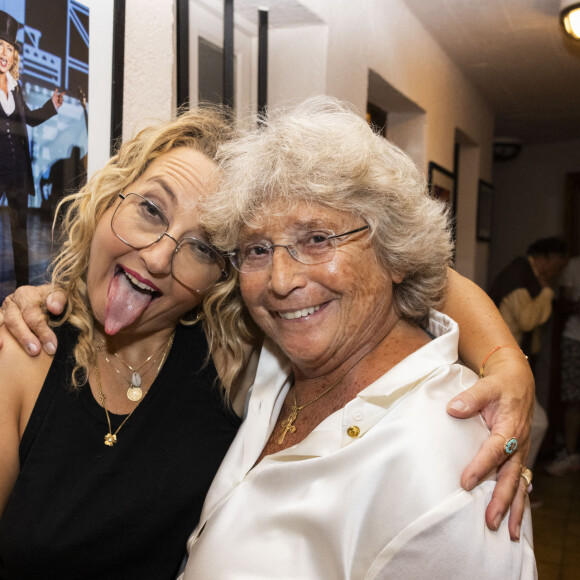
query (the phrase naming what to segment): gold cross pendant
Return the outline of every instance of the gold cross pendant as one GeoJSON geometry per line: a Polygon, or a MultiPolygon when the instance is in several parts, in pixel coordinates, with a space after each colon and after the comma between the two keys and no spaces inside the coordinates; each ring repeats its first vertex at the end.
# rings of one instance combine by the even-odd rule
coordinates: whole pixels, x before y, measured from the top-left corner
{"type": "Polygon", "coordinates": [[[107,435],[105,435],[104,440],[105,445],[113,447],[112,446],[117,442],[117,438],[115,434],[107,433],[107,435]]]}
{"type": "Polygon", "coordinates": [[[293,433],[296,431],[296,427],[293,424],[297,417],[299,409],[296,405],[293,405],[290,414],[286,420],[282,421],[281,425],[283,430],[278,440],[278,444],[282,444],[287,433],[293,433]]]}

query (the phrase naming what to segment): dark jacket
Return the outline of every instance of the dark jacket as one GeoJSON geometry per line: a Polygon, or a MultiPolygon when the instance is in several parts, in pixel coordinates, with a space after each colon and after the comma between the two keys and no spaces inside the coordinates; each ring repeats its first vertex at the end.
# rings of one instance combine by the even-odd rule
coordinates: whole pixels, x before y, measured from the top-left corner
{"type": "Polygon", "coordinates": [[[28,136],[27,125],[34,127],[46,121],[58,113],[51,98],[40,108],[33,110],[29,108],[24,99],[20,85],[18,84],[13,92],[15,103],[15,112],[20,117],[21,127],[18,136],[21,141],[22,147],[25,153],[26,169],[26,190],[31,197],[35,195],[33,174],[32,173],[32,165],[28,136]]]}

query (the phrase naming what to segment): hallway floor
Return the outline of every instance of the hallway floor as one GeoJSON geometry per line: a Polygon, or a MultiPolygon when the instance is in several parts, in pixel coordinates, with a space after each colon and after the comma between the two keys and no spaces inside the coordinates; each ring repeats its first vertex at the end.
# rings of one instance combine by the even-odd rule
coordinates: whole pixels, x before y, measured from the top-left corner
{"type": "Polygon", "coordinates": [[[580,580],[580,473],[557,477],[550,476],[543,469],[543,464],[539,463],[534,471],[534,490],[530,498],[541,499],[542,505],[532,509],[534,544],[539,580],[580,580]]]}

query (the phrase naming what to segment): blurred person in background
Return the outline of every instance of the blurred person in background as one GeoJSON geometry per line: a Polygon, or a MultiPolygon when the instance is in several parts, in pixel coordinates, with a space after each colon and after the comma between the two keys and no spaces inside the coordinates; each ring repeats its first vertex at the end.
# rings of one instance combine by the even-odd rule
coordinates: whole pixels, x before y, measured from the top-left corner
{"type": "MultiPolygon", "coordinates": [[[[495,278],[490,288],[489,295],[495,303],[523,352],[529,359],[534,371],[535,359],[541,348],[541,330],[552,314],[552,303],[554,296],[552,285],[562,271],[568,260],[566,243],[560,237],[550,237],[537,240],[528,247],[526,256],[517,257],[495,278]]],[[[548,425],[547,414],[536,399],[531,432],[531,445],[527,463],[529,467],[533,467],[548,425]]]]}

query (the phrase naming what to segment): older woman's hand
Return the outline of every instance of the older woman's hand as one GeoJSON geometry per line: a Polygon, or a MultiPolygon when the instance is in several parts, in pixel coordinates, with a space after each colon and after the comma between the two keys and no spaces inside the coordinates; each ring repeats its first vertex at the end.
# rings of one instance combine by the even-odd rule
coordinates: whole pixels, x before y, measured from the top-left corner
{"type": "Polygon", "coordinates": [[[485,366],[485,377],[481,379],[470,389],[453,399],[448,406],[448,412],[455,417],[464,418],[472,416],[480,412],[491,430],[491,435],[476,456],[463,472],[461,482],[463,487],[468,490],[474,488],[493,468],[498,467],[498,481],[491,501],[486,512],[486,523],[490,529],[497,530],[510,505],[509,529],[512,540],[518,540],[525,502],[526,486],[520,472],[526,460],[530,445],[529,438],[534,402],[534,379],[528,363],[517,349],[505,348],[494,353],[485,366]],[[514,454],[507,456],[504,450],[505,444],[505,437],[515,437],[518,442],[518,448],[514,454]]]}
{"type": "Polygon", "coordinates": [[[40,354],[41,346],[50,355],[55,354],[57,342],[56,336],[48,325],[45,306],[53,315],[61,314],[66,303],[66,294],[60,290],[54,289],[50,284],[37,287],[29,286],[18,287],[14,294],[8,296],[2,305],[0,316],[0,324],[4,323],[8,329],[29,355],[34,356],[40,354]]]}

